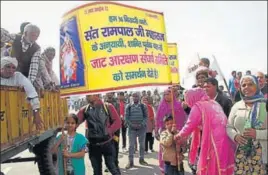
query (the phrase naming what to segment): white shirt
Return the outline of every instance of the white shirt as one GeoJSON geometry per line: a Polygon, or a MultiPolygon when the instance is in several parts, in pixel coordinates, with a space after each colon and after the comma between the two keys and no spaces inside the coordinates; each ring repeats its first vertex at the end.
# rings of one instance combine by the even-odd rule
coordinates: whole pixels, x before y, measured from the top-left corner
{"type": "Polygon", "coordinates": [[[22,74],[19,72],[15,72],[13,76],[9,78],[5,78],[1,77],[0,85],[11,86],[23,86],[26,93],[27,97],[29,100],[33,110],[41,108],[40,107],[40,103],[37,92],[36,91],[34,87],[28,78],[27,78],[22,74]]]}
{"type": "Polygon", "coordinates": [[[214,98],[215,101],[218,95],[218,92],[214,98]]]}

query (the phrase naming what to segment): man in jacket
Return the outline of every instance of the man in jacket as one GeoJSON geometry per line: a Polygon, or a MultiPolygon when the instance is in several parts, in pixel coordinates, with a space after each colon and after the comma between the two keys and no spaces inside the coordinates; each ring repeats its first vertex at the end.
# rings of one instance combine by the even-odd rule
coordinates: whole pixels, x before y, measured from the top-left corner
{"type": "Polygon", "coordinates": [[[79,122],[80,124],[85,121],[87,122],[88,130],[87,136],[86,136],[89,141],[89,158],[93,167],[94,175],[102,175],[102,157],[104,155],[105,163],[112,175],[121,175],[120,171],[115,163],[115,149],[113,141],[113,136],[116,131],[120,129],[121,121],[116,110],[112,104],[108,104],[104,103],[100,100],[99,95],[88,95],[87,100],[89,104],[81,109],[78,113],[79,122]]]}
{"type": "Polygon", "coordinates": [[[126,123],[129,129],[128,131],[129,139],[129,161],[126,167],[126,169],[131,169],[134,165],[134,154],[135,150],[134,148],[136,139],[138,136],[140,149],[139,148],[140,154],[140,158],[139,163],[142,165],[148,165],[148,163],[144,161],[145,145],[145,139],[147,127],[148,112],[147,107],[143,104],[140,103],[140,97],[138,92],[132,94],[133,98],[133,104],[129,104],[126,109],[125,118],[126,123]]]}
{"type": "Polygon", "coordinates": [[[219,90],[218,86],[218,82],[217,79],[213,78],[209,78],[205,81],[205,85],[204,86],[207,93],[210,98],[213,99],[218,102],[221,106],[226,116],[228,117],[232,107],[232,103],[231,99],[228,98],[223,92],[219,90]]]}
{"type": "Polygon", "coordinates": [[[268,91],[267,93],[268,89],[267,84],[265,80],[265,74],[264,73],[259,71],[260,72],[257,72],[256,76],[258,79],[259,84],[261,91],[266,98],[267,98],[267,95],[268,91]]]}

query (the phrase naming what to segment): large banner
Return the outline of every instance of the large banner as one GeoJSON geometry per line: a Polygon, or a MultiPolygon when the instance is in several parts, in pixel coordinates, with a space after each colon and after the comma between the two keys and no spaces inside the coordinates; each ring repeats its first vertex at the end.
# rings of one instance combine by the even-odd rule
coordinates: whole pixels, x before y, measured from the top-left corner
{"type": "Polygon", "coordinates": [[[61,91],[64,96],[68,95],[79,94],[102,92],[144,86],[171,85],[170,72],[168,64],[168,50],[165,26],[163,13],[147,10],[112,2],[96,2],[81,6],[69,12],[64,15],[60,30],[60,69],[61,91]]]}
{"type": "Polygon", "coordinates": [[[169,64],[171,71],[171,76],[172,84],[178,84],[180,83],[179,68],[179,66],[178,51],[177,44],[175,43],[168,43],[169,63],[169,64]]]}

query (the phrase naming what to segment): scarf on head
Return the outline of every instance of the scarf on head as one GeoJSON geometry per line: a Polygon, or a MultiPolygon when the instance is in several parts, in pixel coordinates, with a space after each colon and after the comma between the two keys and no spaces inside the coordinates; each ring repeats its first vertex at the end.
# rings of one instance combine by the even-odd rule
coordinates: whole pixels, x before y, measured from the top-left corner
{"type": "MultiPolygon", "coordinates": [[[[244,127],[245,128],[258,128],[262,126],[262,123],[265,118],[265,116],[262,116],[263,112],[265,109],[264,107],[261,107],[261,103],[266,101],[266,100],[260,90],[257,77],[256,77],[252,75],[247,75],[243,77],[242,77],[240,82],[240,86],[241,85],[244,79],[249,78],[255,84],[256,88],[256,92],[253,96],[247,97],[242,93],[241,92],[241,96],[244,102],[247,103],[253,103],[252,109],[249,115],[249,120],[246,121],[244,127]],[[257,117],[259,114],[261,118],[257,119],[257,117]]],[[[239,146],[246,152],[246,156],[249,156],[252,150],[253,146],[252,146],[253,144],[252,139],[248,139],[248,143],[246,145],[242,146],[239,146]]]]}
{"type": "Polygon", "coordinates": [[[246,75],[241,78],[240,84],[242,84],[242,83],[245,78],[248,78],[252,80],[252,81],[256,86],[256,92],[253,96],[249,97],[246,97],[242,92],[241,94],[242,98],[245,103],[253,103],[253,106],[251,114],[250,112],[251,127],[253,127],[253,128],[257,125],[256,120],[258,111],[258,107],[260,102],[266,102],[266,100],[261,92],[258,81],[257,77],[256,77],[252,75],[246,75]]]}
{"type": "Polygon", "coordinates": [[[255,94],[253,95],[255,96],[247,97],[242,93],[241,94],[242,98],[245,103],[252,103],[260,101],[262,101],[264,97],[262,93],[261,94],[261,89],[260,89],[257,77],[256,77],[252,75],[246,75],[242,77],[240,81],[240,85],[242,84],[243,80],[247,78],[251,79],[254,84],[256,85],[256,89],[257,89],[255,94]]]}
{"type": "Polygon", "coordinates": [[[210,99],[204,90],[200,88],[194,88],[186,91],[184,97],[185,95],[185,101],[190,108],[194,106],[198,101],[205,101],[210,99]]]}
{"type": "MultiPolygon", "coordinates": [[[[173,114],[172,113],[172,109],[170,103],[167,102],[163,96],[163,100],[161,101],[157,111],[156,118],[156,130],[165,128],[164,127],[164,125],[163,118],[167,115],[173,114]]],[[[177,127],[180,130],[182,128],[186,121],[186,115],[183,108],[182,107],[181,103],[177,100],[176,99],[174,95],[173,100],[174,100],[173,103],[174,111],[175,115],[175,119],[177,127]]],[[[164,91],[164,94],[169,93],[171,93],[171,91],[172,90],[168,89],[164,91]]]]}
{"type": "Polygon", "coordinates": [[[16,68],[18,66],[18,62],[16,58],[8,56],[1,58],[1,69],[5,67],[6,65],[11,64],[13,64],[16,68]]]}
{"type": "MultiPolygon", "coordinates": [[[[204,90],[200,88],[192,88],[194,89],[187,90],[185,93],[185,101],[189,107],[193,107],[197,102],[202,101],[206,101],[210,100],[210,99],[204,90]]],[[[192,139],[190,147],[189,157],[189,161],[191,164],[195,164],[197,155],[198,155],[198,147],[200,146],[201,142],[201,129],[198,127],[193,131],[192,135],[192,139]]],[[[207,127],[206,129],[208,129],[207,127]]]]}
{"type": "Polygon", "coordinates": [[[202,66],[198,67],[198,69],[196,71],[196,80],[198,76],[202,74],[203,75],[207,77],[208,77],[209,71],[209,69],[207,67],[202,66]]]}

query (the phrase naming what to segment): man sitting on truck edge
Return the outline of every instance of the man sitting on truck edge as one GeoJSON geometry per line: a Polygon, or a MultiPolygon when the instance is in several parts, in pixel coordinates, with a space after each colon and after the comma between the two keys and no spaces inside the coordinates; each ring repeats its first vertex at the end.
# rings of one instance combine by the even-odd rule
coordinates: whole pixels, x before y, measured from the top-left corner
{"type": "Polygon", "coordinates": [[[16,58],[8,57],[4,57],[2,58],[1,59],[1,69],[0,76],[1,78],[0,85],[13,86],[19,86],[24,88],[25,92],[33,110],[34,119],[34,123],[35,123],[38,130],[42,129],[42,121],[39,112],[40,107],[40,103],[37,92],[36,91],[29,79],[28,79],[21,73],[16,71],[17,65],[18,67],[18,62],[16,58]]]}

